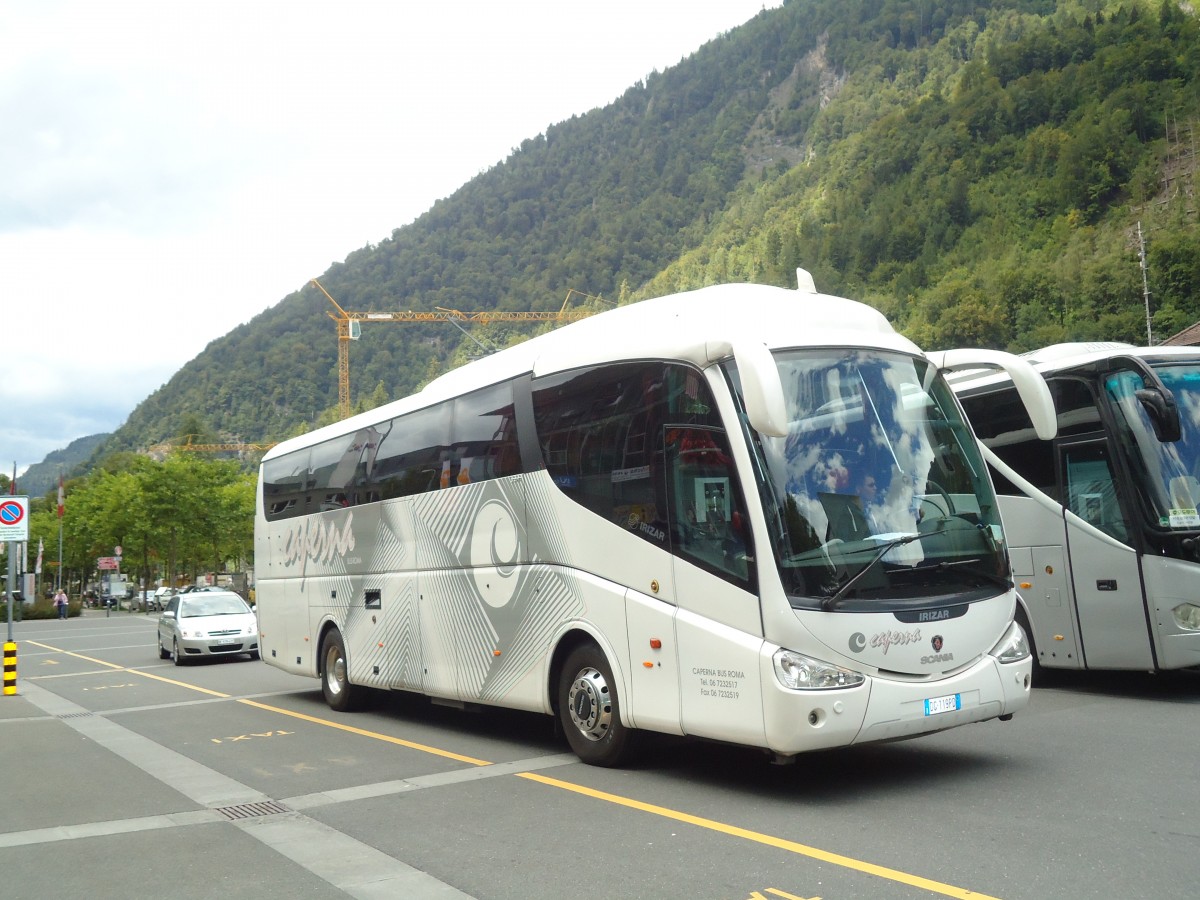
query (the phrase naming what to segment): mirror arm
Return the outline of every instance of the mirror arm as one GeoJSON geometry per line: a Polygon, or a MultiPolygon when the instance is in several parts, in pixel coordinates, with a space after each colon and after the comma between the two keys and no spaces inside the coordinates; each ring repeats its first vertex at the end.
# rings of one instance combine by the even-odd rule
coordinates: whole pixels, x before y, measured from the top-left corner
{"type": "Polygon", "coordinates": [[[941,371],[972,369],[1001,369],[1010,377],[1028,413],[1038,437],[1042,440],[1052,440],[1057,434],[1057,417],[1052,397],[1044,378],[1025,360],[1015,355],[1003,351],[969,348],[926,353],[931,363],[941,371]]]}

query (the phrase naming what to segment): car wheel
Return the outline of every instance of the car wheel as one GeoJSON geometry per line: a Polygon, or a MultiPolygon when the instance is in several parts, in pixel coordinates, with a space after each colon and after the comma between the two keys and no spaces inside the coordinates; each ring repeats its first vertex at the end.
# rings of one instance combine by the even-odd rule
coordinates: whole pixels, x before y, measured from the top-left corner
{"type": "Polygon", "coordinates": [[[587,764],[606,767],[616,767],[630,759],[636,749],[636,733],[621,723],[619,701],[611,668],[605,656],[597,645],[590,643],[577,647],[569,654],[561,671],[558,688],[558,715],[569,744],[578,757],[587,764]]]}
{"type": "Polygon", "coordinates": [[[164,660],[171,658],[171,653],[163,645],[161,635],[158,638],[158,646],[159,658],[164,660]]]}
{"type": "Polygon", "coordinates": [[[329,707],[337,711],[350,711],[359,705],[364,689],[353,685],[349,681],[345,650],[343,638],[338,630],[332,629],[327,634],[322,645],[322,663],[321,678],[323,695],[329,707]]]}
{"type": "Polygon", "coordinates": [[[172,653],[171,653],[175,666],[181,666],[184,664],[179,649],[177,639],[173,639],[172,648],[172,653]]]}

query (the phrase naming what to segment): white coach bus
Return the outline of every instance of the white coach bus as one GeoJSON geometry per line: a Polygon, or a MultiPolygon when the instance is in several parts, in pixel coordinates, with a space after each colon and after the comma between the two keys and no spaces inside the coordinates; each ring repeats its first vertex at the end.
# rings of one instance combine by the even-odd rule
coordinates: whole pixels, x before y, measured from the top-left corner
{"type": "Polygon", "coordinates": [[[1053,435],[1053,410],[1043,382],[1015,356],[974,350],[925,356],[867,305],[818,293],[803,270],[798,291],[751,285],[719,285],[611,310],[451,371],[415,395],[275,446],[262,460],[255,540],[261,658],[290,672],[319,677],[330,707],[348,710],[368,688],[413,691],[453,704],[489,704],[557,715],[573,750],[587,763],[617,766],[632,748],[639,729],[762,747],[780,761],[812,749],[907,737],[983,720],[1006,719],[1028,703],[1032,662],[1024,634],[1014,621],[1015,593],[994,496],[976,441],[939,369],[988,359],[1014,373],[1030,404],[1030,415],[1053,435]],[[869,475],[876,495],[863,501],[853,491],[869,475]]]}
{"type": "Polygon", "coordinates": [[[1020,595],[1020,616],[1033,642],[1036,660],[1045,667],[1155,671],[1200,666],[1200,481],[1200,349],[1181,347],[1139,348],[1121,343],[1057,344],[1024,357],[1046,378],[1057,408],[1058,434],[1053,442],[1037,438],[1008,379],[981,372],[952,376],[951,383],[962,401],[991,465],[1020,595]]]}

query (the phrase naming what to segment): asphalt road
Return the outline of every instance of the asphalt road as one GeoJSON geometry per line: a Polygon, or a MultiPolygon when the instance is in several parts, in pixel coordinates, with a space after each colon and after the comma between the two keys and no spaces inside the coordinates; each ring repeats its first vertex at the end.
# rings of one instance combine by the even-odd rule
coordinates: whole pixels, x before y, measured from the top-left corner
{"type": "Polygon", "coordinates": [[[10,900],[163,894],[175,898],[478,898],[488,900],[592,897],[751,900],[958,897],[1046,900],[1094,897],[1194,898],[1200,873],[1200,785],[1195,762],[1200,740],[1200,675],[1080,674],[1047,676],[1036,685],[1032,705],[1009,723],[985,723],[911,741],[813,754],[788,767],[772,766],[751,750],[664,738],[653,740],[641,761],[620,771],[578,764],[546,717],[502,711],[472,713],[436,706],[421,698],[383,694],[364,712],[339,716],[323,705],[318,684],[245,659],[176,667],[156,656],[154,615],[89,611],[81,620],[16,623],[19,695],[0,698],[0,895],[10,900]]]}

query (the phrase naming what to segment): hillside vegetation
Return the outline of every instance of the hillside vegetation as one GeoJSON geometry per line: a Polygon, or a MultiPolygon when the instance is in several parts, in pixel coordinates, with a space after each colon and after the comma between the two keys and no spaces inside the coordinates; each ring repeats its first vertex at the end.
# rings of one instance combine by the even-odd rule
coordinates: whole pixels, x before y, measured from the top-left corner
{"type": "MultiPolygon", "coordinates": [[[[632,86],[612,105],[549,127],[387,239],[355,250],[317,278],[346,310],[552,310],[574,289],[620,303],[726,280],[793,285],[797,265],[811,270],[821,290],[867,300],[929,350],[964,344],[1024,349],[1064,339],[1146,340],[1146,325],[1136,235],[1139,222],[1145,238],[1156,337],[1169,335],[1200,318],[1200,239],[1193,190],[1200,119],[1200,30],[1193,7],[1173,2],[1081,0],[942,0],[792,0],[711,41],[681,64],[632,86]]],[[[214,343],[136,409],[99,452],[139,448],[194,430],[252,441],[274,441],[336,415],[338,344],[327,298],[309,285],[214,343]]],[[[410,392],[479,348],[450,325],[367,325],[350,355],[352,397],[367,405],[410,392]]],[[[478,341],[501,347],[531,332],[495,323],[471,332],[478,341]]]]}

